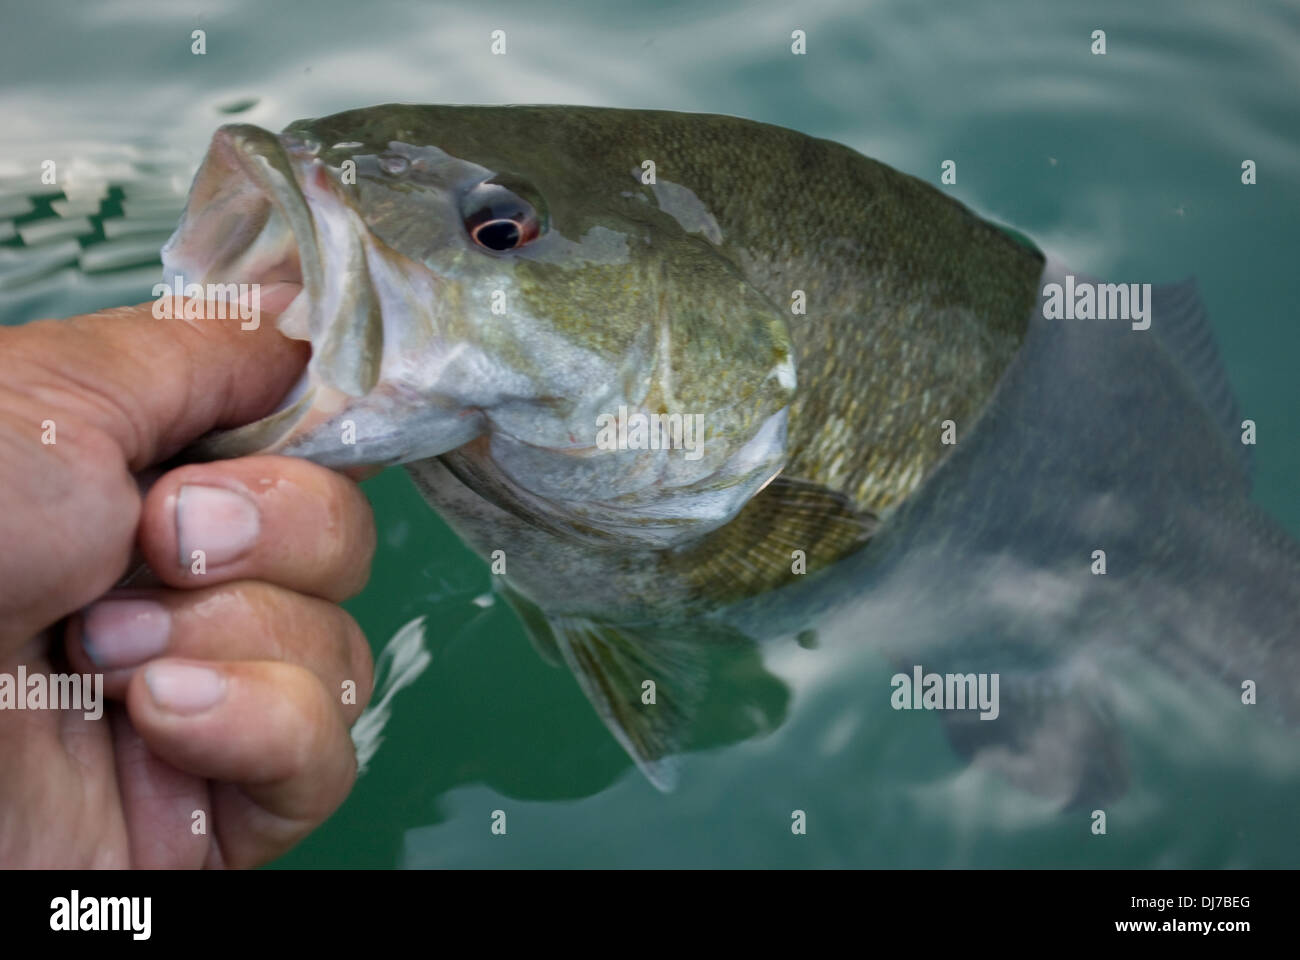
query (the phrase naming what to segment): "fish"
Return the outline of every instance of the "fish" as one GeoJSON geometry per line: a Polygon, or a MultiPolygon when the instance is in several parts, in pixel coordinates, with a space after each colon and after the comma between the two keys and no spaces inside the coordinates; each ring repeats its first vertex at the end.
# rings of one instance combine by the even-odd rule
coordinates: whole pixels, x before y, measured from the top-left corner
{"type": "MultiPolygon", "coordinates": [[[[339,470],[402,464],[427,501],[492,568],[540,655],[568,666],[610,731],[654,785],[671,790],[700,710],[725,705],[733,740],[779,725],[789,700],[765,681],[757,645],[777,637],[811,638],[829,621],[876,624],[878,646],[893,663],[1000,672],[1003,707],[990,722],[953,711],[942,718],[956,751],[1067,807],[1100,802],[1125,788],[1126,758],[1096,650],[1138,648],[1192,679],[1297,676],[1300,549],[1249,500],[1249,452],[1237,438],[1238,411],[1193,282],[1153,288],[1146,329],[1121,317],[1059,319],[1045,303],[1084,282],[1014,228],[985,219],[939,189],[840,144],[772,125],[721,115],[551,105],[494,107],[386,104],[293,123],[277,134],[243,123],[220,127],[193,182],[183,219],[162,252],[165,283],[296,283],[302,289],[276,321],[283,335],[311,342],[310,364],[276,411],[256,423],[204,437],[184,455],[195,461],[270,452],[303,457],[339,470]],[[1117,571],[1096,576],[1093,549],[1110,549],[1117,571]],[[1192,624],[1233,636],[1218,645],[1192,624]]],[[[1295,689],[1268,698],[1273,712],[1295,721],[1295,689]]]]}

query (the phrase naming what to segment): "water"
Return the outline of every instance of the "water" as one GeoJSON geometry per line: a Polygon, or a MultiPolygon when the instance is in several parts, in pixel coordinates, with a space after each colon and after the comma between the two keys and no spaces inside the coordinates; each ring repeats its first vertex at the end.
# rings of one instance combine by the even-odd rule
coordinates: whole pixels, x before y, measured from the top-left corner
{"type": "MultiPolygon", "coordinates": [[[[151,241],[200,155],[214,126],[233,117],[266,126],[389,100],[480,103],[548,102],[722,112],[827,136],[937,185],[943,160],[957,161],[958,183],[944,188],[985,215],[1015,226],[1076,270],[1122,280],[1162,282],[1197,277],[1242,411],[1260,425],[1253,499],[1294,535],[1300,534],[1300,412],[1293,381],[1300,336],[1293,314],[1300,182],[1299,9],[1284,2],[1049,3],[1021,0],[925,7],[910,2],[773,4],[660,3],[616,11],[599,3],[329,4],[180,3],[135,1],[84,6],[53,3],[8,9],[0,53],[0,174],[17,193],[43,158],[78,163],[83,182],[113,184],[75,252],[39,245],[37,254],[70,266],[5,284],[5,271],[31,268],[32,251],[15,238],[0,245],[0,308],[7,323],[147,299],[158,269],[147,261],[100,270],[88,254],[133,223],[151,241]],[[808,31],[808,55],[789,54],[792,29],[808,31]],[[507,57],[489,54],[490,31],[507,31],[507,57]],[[1107,31],[1107,55],[1089,53],[1093,29],[1107,31]],[[1258,164],[1258,185],[1240,184],[1244,159],[1258,164]],[[207,54],[190,53],[192,30],[206,30],[207,54]]],[[[489,570],[427,509],[403,473],[391,470],[365,484],[379,518],[380,548],[369,589],[348,605],[378,649],[404,625],[424,616],[432,665],[394,700],[384,742],[344,808],[280,864],[288,866],[769,866],[1298,866],[1300,839],[1293,799],[1300,781],[1295,735],[1268,731],[1239,711],[1199,710],[1193,691],[1140,666],[1127,673],[1124,727],[1133,784],[1107,807],[1109,835],[1091,836],[1087,813],[1066,813],[957,757],[933,714],[893,712],[887,703],[892,666],[871,641],[881,629],[916,629],[907,609],[837,624],[822,646],[768,645],[763,666],[786,690],[781,723],[766,735],[688,755],[678,792],[662,796],[636,772],[565,670],[546,666],[493,590],[489,570]],[[808,835],[790,834],[793,809],[808,812],[808,835]],[[489,832],[496,809],[509,816],[505,838],[489,832]]],[[[53,219],[47,198],[17,224],[53,219]]]]}

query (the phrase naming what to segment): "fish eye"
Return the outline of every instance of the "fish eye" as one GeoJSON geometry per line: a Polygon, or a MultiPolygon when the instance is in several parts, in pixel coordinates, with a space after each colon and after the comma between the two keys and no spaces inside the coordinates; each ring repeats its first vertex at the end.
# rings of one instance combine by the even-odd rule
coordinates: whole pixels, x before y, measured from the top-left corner
{"type": "Polygon", "coordinates": [[[462,217],[465,228],[471,239],[480,247],[495,252],[505,252],[519,248],[537,238],[544,230],[543,219],[533,205],[500,183],[483,182],[467,192],[462,202],[462,217]]]}
{"type": "Polygon", "coordinates": [[[520,245],[522,235],[519,225],[512,220],[504,219],[498,219],[490,221],[475,228],[471,234],[474,240],[480,245],[496,251],[503,251],[515,248],[520,245]]]}

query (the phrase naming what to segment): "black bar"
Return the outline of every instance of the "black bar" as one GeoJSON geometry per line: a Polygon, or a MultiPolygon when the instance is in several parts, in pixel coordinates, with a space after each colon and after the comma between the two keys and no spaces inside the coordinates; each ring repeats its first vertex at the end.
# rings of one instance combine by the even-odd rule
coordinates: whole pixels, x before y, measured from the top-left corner
{"type": "MultiPolygon", "coordinates": [[[[535,945],[562,934],[577,944],[599,927],[606,943],[683,942],[686,925],[735,943],[783,928],[797,937],[825,937],[839,926],[852,943],[913,942],[914,946],[961,945],[1035,946],[1105,942],[1182,947],[1196,939],[1229,949],[1258,935],[1276,938],[1289,928],[1295,876],[1290,872],[842,871],[800,872],[394,872],[266,870],[252,873],[7,872],[0,875],[0,910],[6,947],[78,942],[136,946],[133,931],[54,931],[51,924],[68,918],[74,889],[80,905],[79,924],[100,913],[100,898],[149,898],[149,943],[206,948],[284,943],[336,951],[350,944],[373,948],[418,933],[415,942],[437,951],[439,941],[483,940],[495,947],[512,933],[535,945]],[[1209,933],[1184,926],[1209,922],[1209,933]]],[[[121,915],[119,926],[143,928],[142,915],[121,915]]]]}

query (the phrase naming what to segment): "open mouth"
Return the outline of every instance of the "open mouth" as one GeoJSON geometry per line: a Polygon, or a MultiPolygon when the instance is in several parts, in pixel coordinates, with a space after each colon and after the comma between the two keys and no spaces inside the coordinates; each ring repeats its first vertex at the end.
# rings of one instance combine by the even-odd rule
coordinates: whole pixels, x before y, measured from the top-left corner
{"type": "MultiPolygon", "coordinates": [[[[184,285],[196,282],[209,291],[212,285],[247,284],[259,291],[258,306],[278,312],[277,328],[288,337],[311,341],[313,305],[320,303],[323,279],[312,213],[293,173],[293,159],[274,134],[252,125],[226,125],[217,131],[191,189],[183,221],[162,251],[165,281],[172,287],[179,278],[184,285]],[[271,285],[278,285],[273,300],[260,296],[271,285]]],[[[310,367],[263,422],[271,430],[286,436],[299,423],[312,404],[310,367]]]]}
{"type": "Polygon", "coordinates": [[[166,281],[171,284],[179,274],[185,283],[214,284],[240,283],[266,285],[277,283],[299,285],[302,290],[281,313],[280,329],[287,335],[300,339],[311,338],[311,306],[320,302],[323,290],[323,274],[312,215],[293,171],[294,160],[275,135],[251,125],[228,125],[217,131],[190,193],[183,222],[163,250],[166,281]]]}
{"type": "Polygon", "coordinates": [[[411,330],[436,299],[435,278],[396,257],[373,236],[357,204],[307,144],[249,125],[236,124],[219,128],[191,189],[182,223],[162,251],[166,285],[257,284],[262,310],[281,311],[275,325],[285,335],[311,343],[311,358],[301,378],[272,413],[256,422],[203,437],[182,455],[191,460],[208,460],[263,452],[303,456],[327,466],[393,463],[439,455],[468,441],[482,431],[481,417],[455,397],[441,394],[420,381],[420,359],[440,370],[435,339],[422,329],[411,330]],[[384,321],[385,303],[393,313],[396,338],[389,344],[384,321]],[[288,285],[271,292],[270,285],[288,285]]]}
{"type": "Polygon", "coordinates": [[[218,129],[191,189],[182,223],[163,249],[164,279],[169,286],[197,283],[210,291],[213,285],[248,284],[258,290],[261,307],[279,313],[275,326],[286,336],[312,343],[312,363],[272,414],[258,423],[266,435],[286,439],[328,395],[338,398],[325,405],[337,408],[344,396],[361,397],[373,387],[378,377],[379,351],[374,334],[381,329],[378,305],[368,282],[361,245],[348,229],[347,210],[331,188],[323,168],[309,153],[254,125],[234,124],[218,129]],[[339,260],[332,284],[323,259],[323,240],[329,240],[339,260]],[[298,171],[303,171],[312,200],[305,193],[298,171]],[[273,285],[277,286],[271,298],[261,296],[273,285]]]}

